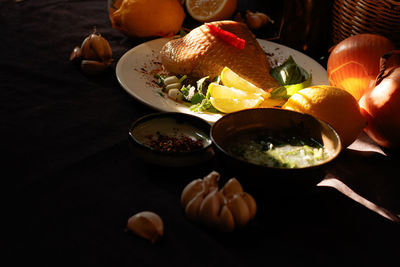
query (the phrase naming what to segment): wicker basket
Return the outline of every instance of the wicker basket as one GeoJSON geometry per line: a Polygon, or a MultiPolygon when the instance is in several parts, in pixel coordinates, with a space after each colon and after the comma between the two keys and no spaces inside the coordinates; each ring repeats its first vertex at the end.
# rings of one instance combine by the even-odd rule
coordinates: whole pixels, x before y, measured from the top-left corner
{"type": "Polygon", "coordinates": [[[348,37],[360,33],[378,33],[388,38],[393,41],[396,47],[400,48],[400,1],[388,0],[334,0],[333,9],[332,13],[333,17],[332,23],[333,31],[332,30],[334,44],[335,44],[348,37]]]}

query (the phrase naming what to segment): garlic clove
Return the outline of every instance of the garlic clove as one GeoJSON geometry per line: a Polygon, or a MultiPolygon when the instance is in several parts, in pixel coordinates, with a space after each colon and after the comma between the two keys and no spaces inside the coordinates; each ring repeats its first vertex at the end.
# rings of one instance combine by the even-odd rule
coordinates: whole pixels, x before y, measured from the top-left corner
{"type": "Polygon", "coordinates": [[[81,65],[81,69],[85,74],[90,75],[94,75],[98,74],[102,72],[109,66],[105,64],[105,63],[97,61],[91,60],[82,60],[81,65]]]}
{"type": "Polygon", "coordinates": [[[220,194],[217,189],[215,189],[207,195],[202,202],[199,208],[199,219],[205,224],[211,227],[213,227],[217,225],[218,220],[218,216],[220,212],[223,201],[221,198],[220,194]]]}
{"type": "Polygon", "coordinates": [[[234,230],[235,226],[234,218],[231,211],[230,210],[226,205],[224,205],[221,210],[219,217],[218,224],[218,228],[222,231],[228,232],[234,230]]]}
{"type": "Polygon", "coordinates": [[[218,183],[220,178],[220,174],[218,172],[214,171],[213,171],[205,177],[204,176],[203,180],[207,189],[210,191],[214,188],[218,188],[218,183]]]}
{"type": "Polygon", "coordinates": [[[147,211],[137,213],[128,219],[127,228],[137,235],[150,241],[154,243],[162,237],[164,232],[164,227],[163,222],[159,215],[153,212],[147,211]]]}
{"type": "Polygon", "coordinates": [[[250,219],[250,211],[248,206],[244,199],[239,195],[234,195],[228,202],[228,206],[230,209],[233,215],[235,221],[235,225],[239,227],[244,226],[250,219]]]}
{"type": "Polygon", "coordinates": [[[242,193],[243,192],[243,188],[239,182],[236,178],[231,178],[224,186],[222,190],[222,192],[225,196],[229,198],[236,194],[242,193]]]}
{"type": "Polygon", "coordinates": [[[80,47],[78,46],[76,46],[71,53],[69,59],[70,61],[76,63],[74,62],[79,62],[81,59],[82,55],[82,51],[80,47]]]}
{"type": "Polygon", "coordinates": [[[244,191],[241,195],[242,198],[246,203],[249,209],[249,214],[250,218],[248,219],[253,219],[255,217],[257,210],[257,205],[255,199],[249,194],[245,192],[244,191]]]}
{"type": "Polygon", "coordinates": [[[92,44],[91,44],[93,36],[93,34],[90,34],[89,36],[85,38],[81,45],[82,53],[83,58],[89,60],[100,60],[100,59],[97,54],[92,48],[92,44]]]}
{"type": "Polygon", "coordinates": [[[184,208],[188,204],[190,200],[192,200],[195,196],[203,191],[203,180],[199,178],[199,179],[194,180],[187,185],[183,190],[181,196],[181,204],[184,208]]]}
{"type": "Polygon", "coordinates": [[[187,204],[185,208],[185,212],[188,218],[194,221],[198,220],[199,218],[199,210],[204,197],[202,194],[198,194],[187,204]]]}

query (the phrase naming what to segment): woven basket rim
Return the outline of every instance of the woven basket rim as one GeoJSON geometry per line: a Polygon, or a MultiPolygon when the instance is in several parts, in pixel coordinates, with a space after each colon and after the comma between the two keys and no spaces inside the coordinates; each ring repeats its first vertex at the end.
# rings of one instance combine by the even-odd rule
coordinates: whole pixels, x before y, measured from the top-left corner
{"type": "Polygon", "coordinates": [[[335,0],[333,5],[332,14],[332,24],[333,30],[332,35],[334,43],[337,43],[349,36],[359,33],[368,33],[366,32],[382,34],[394,42],[396,46],[400,46],[400,1],[388,0],[335,0]]]}

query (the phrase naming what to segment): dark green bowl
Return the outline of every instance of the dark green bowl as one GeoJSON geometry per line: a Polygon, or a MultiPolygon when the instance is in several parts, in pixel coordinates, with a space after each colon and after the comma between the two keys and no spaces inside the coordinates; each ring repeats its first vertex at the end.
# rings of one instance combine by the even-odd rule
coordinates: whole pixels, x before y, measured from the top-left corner
{"type": "Polygon", "coordinates": [[[217,159],[228,172],[233,176],[240,176],[243,182],[249,181],[256,182],[256,184],[264,183],[275,184],[279,186],[289,186],[316,185],[323,177],[322,168],[337,157],[341,150],[341,144],[339,136],[333,128],[326,123],[306,114],[278,108],[258,108],[239,111],[225,115],[212,126],[210,135],[215,147],[217,159]],[[271,167],[263,165],[259,165],[242,159],[230,152],[228,141],[249,131],[267,131],[273,133],[289,133],[298,134],[318,140],[329,152],[329,157],[319,164],[300,168],[271,167]]]}

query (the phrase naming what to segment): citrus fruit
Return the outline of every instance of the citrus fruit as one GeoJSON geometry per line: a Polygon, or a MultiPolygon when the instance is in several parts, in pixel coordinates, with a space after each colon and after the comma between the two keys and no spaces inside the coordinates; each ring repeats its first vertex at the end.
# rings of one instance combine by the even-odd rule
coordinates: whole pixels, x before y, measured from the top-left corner
{"type": "Polygon", "coordinates": [[[212,105],[218,110],[224,113],[229,113],[241,110],[250,108],[254,108],[264,101],[264,98],[261,96],[256,94],[252,94],[242,90],[236,88],[228,87],[214,83],[209,84],[210,95],[211,94],[210,100],[212,105]]]}
{"type": "Polygon", "coordinates": [[[184,20],[185,16],[184,10],[181,4],[176,0],[123,0],[120,6],[117,10],[110,14],[110,17],[113,27],[120,30],[129,36],[142,38],[159,36],[166,37],[175,35],[180,29],[184,20]]]}
{"type": "Polygon", "coordinates": [[[286,103],[286,99],[278,98],[267,98],[258,106],[261,108],[266,108],[281,107],[286,103]]]}
{"type": "Polygon", "coordinates": [[[111,21],[111,16],[115,11],[119,9],[121,5],[123,0],[109,0],[108,2],[109,16],[111,21]]]}
{"type": "Polygon", "coordinates": [[[257,94],[262,96],[266,98],[270,96],[270,94],[262,89],[254,85],[245,79],[241,77],[236,73],[229,68],[225,66],[220,75],[222,84],[225,86],[230,87],[237,88],[252,94],[257,94]]]}
{"type": "Polygon", "coordinates": [[[362,114],[357,101],[350,93],[342,89],[332,86],[322,85],[320,86],[314,86],[303,89],[292,95],[282,107],[287,109],[309,114],[330,124],[336,131],[340,137],[343,147],[347,147],[356,140],[358,136],[366,125],[366,120],[362,114]]]}
{"type": "Polygon", "coordinates": [[[208,22],[212,21],[228,19],[233,15],[236,9],[237,5],[237,0],[186,0],[186,8],[191,17],[198,21],[203,22],[208,22]]]}

